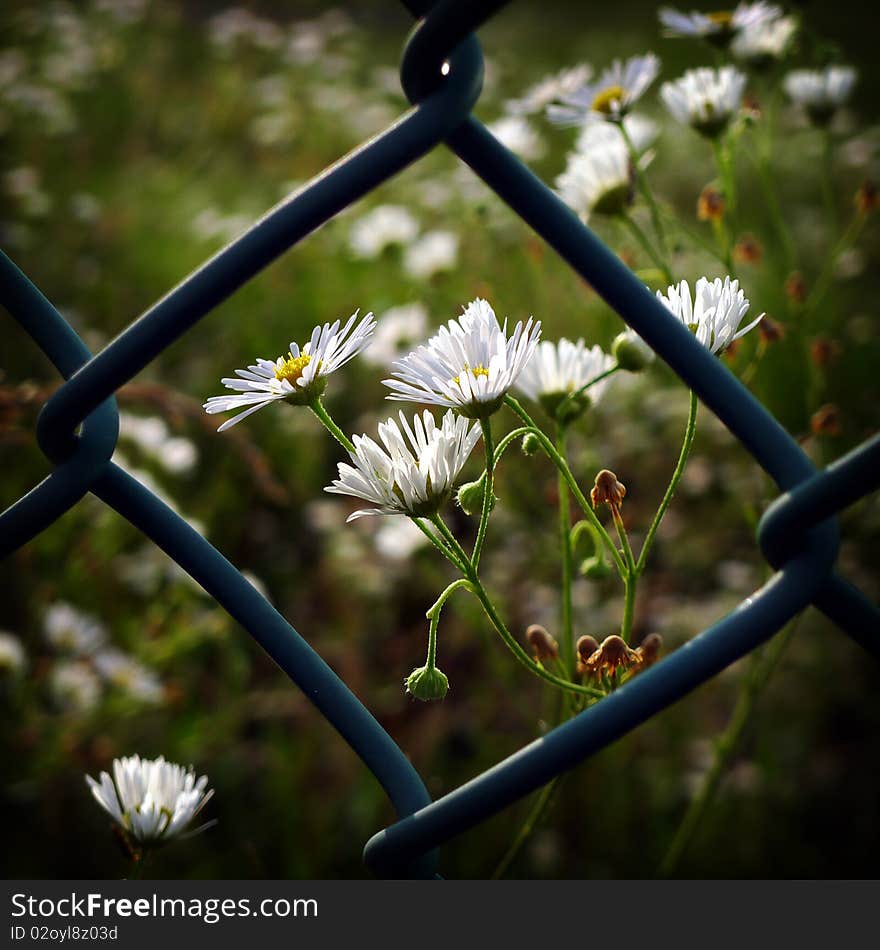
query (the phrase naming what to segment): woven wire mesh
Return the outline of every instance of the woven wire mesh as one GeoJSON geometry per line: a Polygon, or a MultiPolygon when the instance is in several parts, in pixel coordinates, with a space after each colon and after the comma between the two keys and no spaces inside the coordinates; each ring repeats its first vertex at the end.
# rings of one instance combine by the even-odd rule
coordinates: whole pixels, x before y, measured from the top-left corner
{"type": "Polygon", "coordinates": [[[525,796],[631,730],[770,638],[811,603],[868,650],[880,655],[880,610],[835,571],[839,534],[835,515],[880,485],[880,435],[819,472],[775,419],[652,295],[628,268],[537,178],[471,115],[482,86],[482,54],[473,31],[505,5],[504,0],[406,0],[405,5],[419,21],[404,50],[400,80],[413,107],[385,130],[315,177],[199,268],[94,357],[62,316],[5,254],[0,253],[0,302],[49,358],[66,382],[47,400],[37,422],[37,442],[54,467],[46,479],[0,514],[0,553],[8,556],[53,523],[90,492],[127,519],[186,570],[273,658],[350,745],[387,792],[400,819],[367,842],[364,859],[377,874],[423,876],[436,873],[435,847],[525,796]],[[776,573],[731,613],[638,678],[476,778],[434,802],[401,749],[325,662],[228,560],[153,493],[111,461],[120,428],[114,393],[192,326],[275,259],[335,215],[443,142],[618,312],[736,436],[782,492],[762,517],[757,536],[762,552],[776,573]]]}

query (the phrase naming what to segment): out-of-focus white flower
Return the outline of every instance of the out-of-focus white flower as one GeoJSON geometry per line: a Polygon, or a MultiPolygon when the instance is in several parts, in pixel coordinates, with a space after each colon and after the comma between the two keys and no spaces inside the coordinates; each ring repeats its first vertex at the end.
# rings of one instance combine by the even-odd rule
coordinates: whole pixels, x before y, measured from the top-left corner
{"type": "Polygon", "coordinates": [[[615,366],[615,360],[597,345],[590,348],[586,347],[583,339],[572,342],[563,337],[557,342],[543,341],[539,343],[534,355],[520,375],[516,387],[532,400],[541,403],[550,415],[556,415],[558,409],[567,403],[571,417],[578,415],[592,403],[598,402],[611,379],[602,379],[576,398],[568,399],[585,385],[615,366]]]}
{"type": "Polygon", "coordinates": [[[198,451],[193,443],[189,439],[182,437],[174,437],[167,440],[160,448],[156,455],[157,461],[167,471],[173,474],[184,474],[191,471],[198,461],[198,451]]]}
{"type": "Polygon", "coordinates": [[[629,151],[618,131],[618,139],[591,146],[587,151],[576,151],[570,154],[564,171],[556,180],[556,188],[561,198],[585,221],[594,213],[611,216],[622,213],[633,200],[633,170],[629,151]]]}
{"type": "Polygon", "coordinates": [[[783,14],[780,7],[759,0],[754,3],[741,2],[734,10],[706,13],[694,11],[688,13],[683,13],[668,7],[659,8],[658,15],[661,23],[665,28],[666,35],[671,36],[704,38],[720,45],[726,45],[737,32],[754,26],[763,21],[779,18],[783,14]]]}
{"type": "Polygon", "coordinates": [[[712,281],[702,276],[695,285],[693,299],[688,281],[684,280],[677,285],[669,286],[666,295],[657,290],[657,299],[695,335],[698,342],[705,346],[713,353],[717,353],[755,327],[763,317],[763,313],[745,327],[740,328],[740,323],[750,307],[750,303],[739,286],[738,280],[716,278],[712,281]]]}
{"type": "Polygon", "coordinates": [[[784,87],[791,100],[804,108],[812,121],[817,124],[824,125],[828,123],[838,109],[848,101],[857,77],[856,69],[846,66],[830,66],[822,70],[795,70],[787,74],[784,80],[784,87]]]}
{"type": "Polygon", "coordinates": [[[679,122],[689,125],[706,137],[716,137],[726,128],[732,118],[739,110],[746,83],[746,76],[733,66],[724,66],[719,69],[703,67],[687,71],[680,79],[662,84],[660,95],[670,114],[679,122]]]}
{"type": "Polygon", "coordinates": [[[107,638],[105,628],[96,618],[80,611],[67,602],[58,602],[49,607],[43,618],[43,626],[46,639],[54,649],[87,657],[105,644],[107,638]]]}
{"type": "Polygon", "coordinates": [[[22,673],[26,665],[26,654],[20,639],[5,631],[0,631],[0,675],[18,676],[22,673]]]}
{"type": "Polygon", "coordinates": [[[407,353],[417,341],[424,339],[428,328],[428,312],[423,303],[414,302],[392,308],[384,312],[378,320],[372,343],[363,355],[364,361],[374,365],[387,366],[407,353]]]}
{"type": "Polygon", "coordinates": [[[562,105],[549,105],[548,115],[556,124],[567,125],[580,124],[592,116],[618,121],[645,92],[660,72],[660,60],[654,53],[648,53],[641,56],[634,56],[625,61],[616,60],[594,82],[586,83],[574,91],[562,97],[562,105]]]}
{"type": "Polygon", "coordinates": [[[86,192],[75,192],[70,199],[70,205],[71,211],[76,220],[82,223],[89,224],[94,224],[100,217],[102,210],[102,206],[97,197],[90,193],[86,192]]]}
{"type": "Polygon", "coordinates": [[[349,245],[353,253],[360,258],[371,259],[380,255],[385,248],[395,245],[407,245],[417,237],[419,229],[418,223],[411,213],[404,207],[396,205],[380,205],[363,215],[352,225],[349,237],[349,245]]]}
{"type": "Polygon", "coordinates": [[[145,417],[122,411],[119,415],[120,438],[124,440],[130,440],[145,452],[154,456],[160,449],[169,436],[167,425],[160,417],[145,417]]]}
{"type": "Polygon", "coordinates": [[[579,64],[542,79],[527,90],[521,98],[506,101],[504,110],[513,115],[528,115],[541,112],[550,104],[569,95],[589,80],[593,71],[589,64],[579,64]]]}
{"type": "MultiPolygon", "coordinates": [[[[575,151],[588,153],[594,150],[619,144],[626,145],[619,124],[594,121],[588,121],[581,128],[575,146],[575,151]]],[[[640,154],[644,153],[656,139],[659,129],[658,124],[652,120],[636,114],[632,114],[625,117],[621,123],[636,152],[640,154]]]]}
{"type": "Polygon", "coordinates": [[[95,654],[93,658],[94,666],[105,681],[137,700],[147,703],[158,703],[163,699],[164,691],[161,682],[155,674],[132,657],[117,648],[108,648],[95,654]]]}
{"type": "Polygon", "coordinates": [[[96,801],[140,845],[155,845],[168,841],[182,832],[213,795],[213,790],[207,790],[207,777],[203,775],[197,779],[193,770],[168,762],[161,756],[154,760],[141,759],[138,755],[113,760],[113,780],[106,771],[100,774],[98,782],[87,775],[86,780],[96,801]]]}
{"type": "Polygon", "coordinates": [[[399,519],[386,519],[375,533],[373,540],[374,545],[378,553],[383,557],[392,561],[405,561],[428,542],[424,534],[408,519],[399,519]]]}
{"type": "Polygon", "coordinates": [[[246,370],[236,369],[237,378],[224,378],[220,381],[229,389],[237,391],[239,395],[210,397],[202,408],[210,414],[242,409],[243,411],[221,425],[217,431],[223,431],[258,410],[276,401],[287,400],[297,405],[304,405],[320,397],[326,385],[327,377],[354,357],[368,345],[375,326],[372,313],[368,313],[356,326],[357,310],[342,327],[339,321],[314,328],[310,339],[301,349],[297,343],[292,342],[287,357],[282,356],[273,361],[260,358],[246,370]]]}
{"type": "Polygon", "coordinates": [[[22,166],[8,170],[3,176],[4,188],[7,193],[15,199],[23,214],[29,217],[43,217],[48,213],[52,206],[51,197],[42,189],[39,173],[32,166],[22,166]]]}
{"type": "Polygon", "coordinates": [[[64,709],[80,712],[87,712],[97,704],[101,694],[101,682],[88,664],[81,662],[59,662],[54,667],[50,676],[50,690],[57,704],[64,709]]]}
{"type": "Polygon", "coordinates": [[[404,256],[403,266],[407,273],[416,278],[425,279],[439,272],[451,270],[457,263],[459,243],[458,235],[447,230],[438,229],[427,232],[407,247],[404,256]]]}
{"type": "Polygon", "coordinates": [[[531,123],[524,116],[516,115],[506,115],[487,125],[488,131],[493,135],[508,149],[525,160],[535,160],[541,158],[545,151],[545,145],[531,123]]]}
{"type": "Polygon", "coordinates": [[[518,322],[511,336],[507,338],[507,323],[500,327],[491,305],[479,298],[470,303],[458,319],[453,319],[426,343],[393,364],[392,378],[383,381],[392,391],[388,399],[418,402],[452,408],[461,414],[473,418],[486,418],[498,409],[506,393],[515,383],[534,352],[540,335],[540,321],[518,322]]]}
{"type": "Polygon", "coordinates": [[[798,19],[793,16],[780,16],[775,18],[763,19],[750,26],[741,29],[734,37],[731,43],[730,50],[734,57],[756,67],[760,67],[785,56],[798,29],[798,19]]]}
{"type": "Polygon", "coordinates": [[[277,50],[284,42],[284,34],[281,28],[271,21],[259,17],[243,7],[232,7],[212,17],[208,23],[210,42],[222,51],[228,53],[239,43],[249,44],[264,50],[277,50]]]}
{"type": "Polygon", "coordinates": [[[104,13],[114,18],[117,22],[127,25],[138,21],[143,17],[149,0],[93,0],[94,9],[98,12],[104,13]]]}
{"type": "Polygon", "coordinates": [[[392,417],[377,427],[382,446],[366,435],[353,437],[355,451],[350,455],[354,464],[338,463],[338,478],[325,491],[360,498],[379,507],[355,511],[347,520],[351,521],[366,515],[381,514],[404,514],[413,517],[430,516],[449,500],[455,481],[480,436],[480,427],[451,412],[446,412],[439,429],[429,411],[425,410],[421,416],[415,415],[411,426],[402,410],[399,415],[402,430],[392,417]]]}

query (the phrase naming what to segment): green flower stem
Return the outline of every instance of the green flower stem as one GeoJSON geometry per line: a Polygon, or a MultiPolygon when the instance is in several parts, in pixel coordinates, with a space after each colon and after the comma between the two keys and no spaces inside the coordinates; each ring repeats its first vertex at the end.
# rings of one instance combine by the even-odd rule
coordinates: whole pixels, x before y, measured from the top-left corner
{"type": "Polygon", "coordinates": [[[650,211],[653,228],[657,238],[663,259],[668,259],[669,253],[665,232],[663,227],[658,204],[644,172],[640,165],[640,156],[629,134],[626,129],[624,121],[619,121],[618,126],[629,151],[637,185],[650,211]]]}
{"type": "Polygon", "coordinates": [[[636,574],[641,574],[644,569],[650,550],[661,522],[668,508],[682,475],[691,450],[695,434],[698,405],[698,400],[695,393],[691,390],[689,413],[680,455],[668,486],[648,531],[635,567],[636,574]]]}
{"type": "Polygon", "coordinates": [[[766,207],[770,214],[774,228],[777,233],[784,255],[786,268],[789,273],[797,269],[797,258],[795,245],[788,227],[783,216],[771,165],[763,150],[759,150],[757,155],[748,152],[757,171],[766,207]]]}
{"type": "Polygon", "coordinates": [[[459,567],[465,577],[470,578],[477,572],[471,560],[451,530],[446,524],[438,512],[431,520],[442,536],[448,546],[455,556],[457,562],[460,562],[459,567]]]}
{"type": "Polygon", "coordinates": [[[750,672],[743,682],[731,717],[725,730],[716,741],[712,765],[703,777],[699,790],[690,803],[659,869],[659,877],[670,877],[675,871],[695,832],[713,800],[725,772],[739,744],[760,695],[766,686],[798,624],[801,614],[781,632],[761,654],[753,654],[750,672]]]}
{"type": "Polygon", "coordinates": [[[712,141],[712,143],[717,169],[727,206],[722,220],[718,223],[716,228],[719,240],[728,269],[732,273],[732,251],[736,229],[735,219],[736,211],[736,204],[735,181],[726,140],[722,135],[712,141]]]}
{"type": "Polygon", "coordinates": [[[495,449],[494,456],[495,464],[497,465],[503,454],[512,443],[527,434],[533,432],[532,426],[523,426],[509,432],[501,439],[495,449]]]}
{"type": "Polygon", "coordinates": [[[464,588],[473,591],[472,586],[468,580],[461,578],[448,585],[425,615],[429,620],[429,632],[428,647],[425,668],[429,671],[433,671],[436,667],[437,631],[441,612],[446,600],[458,589],[464,588]]]}
{"type": "Polygon", "coordinates": [[[578,389],[567,395],[560,403],[556,410],[557,423],[563,418],[566,410],[570,402],[582,395],[590,388],[599,382],[609,377],[622,368],[616,362],[613,366],[594,377],[578,389]]]}
{"type": "Polygon", "coordinates": [[[635,596],[638,578],[638,576],[634,571],[627,574],[625,581],[625,589],[624,610],[621,623],[621,631],[620,635],[625,643],[629,643],[634,619],[635,596]]]}
{"type": "Polygon", "coordinates": [[[812,312],[822,300],[827,292],[834,278],[834,270],[841,254],[855,243],[860,235],[866,220],[866,216],[856,211],[844,233],[830,254],[826,255],[823,268],[812,290],[804,304],[803,313],[808,314],[812,312]]]}
{"type": "Polygon", "coordinates": [[[463,561],[457,552],[435,536],[425,525],[420,518],[411,518],[412,521],[432,544],[436,548],[463,574],[468,574],[468,563],[466,557],[463,561]]]}
{"type": "Polygon", "coordinates": [[[725,266],[729,270],[730,261],[729,257],[719,251],[718,246],[705,238],[697,231],[689,227],[677,216],[668,211],[667,216],[670,223],[674,224],[691,243],[713,257],[725,266]]]}
{"type": "Polygon", "coordinates": [[[612,557],[621,577],[625,577],[627,569],[619,551],[582,492],[564,459],[547,436],[534,422],[518,401],[508,394],[505,398],[505,402],[525,423],[538,439],[545,452],[564,475],[567,483],[578,504],[590,522],[592,523],[612,557]]]}
{"type": "Polygon", "coordinates": [[[355,449],[354,445],[332,419],[320,399],[319,397],[309,404],[309,407],[334,438],[350,453],[354,453],[355,449]]]}
{"type": "Polygon", "coordinates": [[[834,143],[830,128],[825,128],[823,138],[822,183],[822,189],[829,229],[832,240],[838,231],[838,217],[834,192],[834,180],[833,163],[834,143]]]}
{"type": "Polygon", "coordinates": [[[518,856],[522,848],[549,807],[561,780],[562,776],[557,776],[546,784],[537,797],[524,822],[502,858],[491,875],[491,880],[498,880],[505,876],[513,862],[518,856]]]}
{"type": "Polygon", "coordinates": [[[638,243],[661,273],[668,284],[673,284],[671,271],[663,259],[631,215],[623,211],[618,218],[627,228],[638,243]]]}
{"type": "Polygon", "coordinates": [[[485,418],[480,420],[486,460],[486,479],[480,521],[471,559],[474,569],[478,568],[479,562],[487,531],[489,515],[492,507],[494,482],[494,450],[490,418],[485,418]]]}
{"type": "MultiPolygon", "coordinates": [[[[572,558],[570,505],[568,486],[562,471],[557,471],[559,530],[562,570],[561,609],[562,664],[568,678],[574,674],[574,654],[572,604],[572,558]]],[[[564,459],[566,455],[566,425],[558,421],[556,429],[556,448],[564,459]]]]}

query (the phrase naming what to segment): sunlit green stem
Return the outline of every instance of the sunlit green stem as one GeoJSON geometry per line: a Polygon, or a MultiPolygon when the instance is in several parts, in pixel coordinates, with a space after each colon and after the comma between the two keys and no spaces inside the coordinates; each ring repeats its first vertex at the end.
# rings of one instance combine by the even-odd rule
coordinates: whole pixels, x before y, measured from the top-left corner
{"type": "Polygon", "coordinates": [[[619,127],[630,154],[633,170],[637,185],[650,211],[653,227],[660,247],[660,251],[664,260],[668,260],[669,252],[658,204],[640,162],[641,157],[625,126],[625,121],[620,121],[619,127]]]}
{"type": "MultiPolygon", "coordinates": [[[[566,674],[570,677],[574,672],[574,654],[572,604],[572,564],[571,521],[568,486],[562,471],[558,469],[557,476],[559,530],[562,571],[561,602],[561,619],[562,661],[566,674]]],[[[566,425],[559,421],[557,428],[556,447],[561,457],[566,458],[566,425]]]]}
{"type": "Polygon", "coordinates": [[[668,284],[673,283],[671,270],[640,227],[629,213],[624,212],[619,215],[619,220],[625,225],[639,245],[645,252],[661,273],[668,284]]]}
{"type": "Polygon", "coordinates": [[[548,437],[534,422],[519,402],[508,394],[505,398],[505,402],[525,423],[528,428],[533,431],[544,451],[563,474],[572,493],[588,520],[592,523],[612,557],[621,577],[625,576],[626,566],[615,544],[593,510],[577,483],[566,462],[548,437]]]}
{"type": "Polygon", "coordinates": [[[695,393],[691,391],[690,397],[689,413],[680,455],[668,486],[648,531],[635,567],[636,573],[641,574],[644,568],[658,529],[668,508],[685,468],[695,436],[698,401],[695,393]]]}
{"type": "Polygon", "coordinates": [[[480,419],[486,460],[486,478],[479,526],[471,560],[476,570],[479,566],[479,562],[488,527],[488,521],[493,502],[494,462],[494,450],[490,418],[480,419]]]}
{"type": "Polygon", "coordinates": [[[697,793],[690,803],[682,821],[660,866],[659,877],[669,877],[674,873],[696,830],[711,804],[718,789],[721,779],[738,747],[744,731],[749,722],[757,700],[768,682],[798,623],[799,617],[775,638],[763,654],[754,654],[749,674],[743,682],[729,723],[715,744],[713,763],[703,777],[697,793]]]}
{"type": "Polygon", "coordinates": [[[463,573],[466,577],[471,578],[475,573],[475,568],[467,554],[455,536],[438,513],[431,520],[434,525],[442,536],[444,540],[455,556],[463,573]]]}
{"type": "Polygon", "coordinates": [[[622,369],[616,362],[615,364],[593,378],[578,389],[566,395],[565,399],[562,400],[556,410],[557,421],[563,419],[567,408],[572,402],[593,386],[622,369]]]}
{"type": "Polygon", "coordinates": [[[350,453],[355,453],[355,448],[353,444],[330,416],[319,397],[309,404],[309,407],[334,438],[350,453]]]}
{"type": "Polygon", "coordinates": [[[473,591],[473,587],[468,580],[461,578],[448,585],[425,615],[429,620],[429,632],[428,647],[425,668],[429,671],[435,670],[436,662],[437,629],[442,608],[448,598],[457,590],[463,588],[473,591]]]}
{"type": "Polygon", "coordinates": [[[463,574],[467,574],[468,570],[468,562],[466,556],[463,560],[457,551],[449,546],[434,535],[419,518],[411,518],[412,521],[432,544],[436,548],[463,574]]]}

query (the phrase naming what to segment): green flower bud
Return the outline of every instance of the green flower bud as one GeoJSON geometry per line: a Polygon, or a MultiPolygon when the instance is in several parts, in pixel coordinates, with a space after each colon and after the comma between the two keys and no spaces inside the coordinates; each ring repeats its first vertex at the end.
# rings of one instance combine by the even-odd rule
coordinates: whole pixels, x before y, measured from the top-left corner
{"type": "Polygon", "coordinates": [[[541,443],[537,436],[534,432],[528,432],[523,437],[521,445],[522,452],[527,456],[531,456],[537,453],[541,448],[541,443]]]}
{"type": "Polygon", "coordinates": [[[612,344],[611,351],[619,366],[623,369],[630,372],[639,372],[645,369],[655,358],[655,354],[647,344],[633,331],[625,331],[617,336],[612,344]]]}
{"type": "Polygon", "coordinates": [[[414,670],[405,680],[405,684],[407,693],[417,699],[424,701],[440,700],[444,698],[449,688],[448,677],[435,667],[429,668],[425,666],[414,670]]]}
{"type": "Polygon", "coordinates": [[[574,421],[591,405],[591,399],[587,392],[572,395],[566,392],[546,393],[540,396],[541,405],[549,415],[560,422],[567,423],[574,421]]]}
{"type": "MultiPolygon", "coordinates": [[[[478,480],[461,485],[457,494],[458,504],[467,515],[479,514],[482,510],[483,501],[485,496],[486,474],[485,471],[478,480]]],[[[490,510],[494,508],[497,498],[493,493],[490,510]]]]}
{"type": "Polygon", "coordinates": [[[600,580],[610,575],[611,569],[610,565],[599,555],[595,555],[585,559],[581,564],[579,570],[580,574],[592,580],[600,580]]]}

